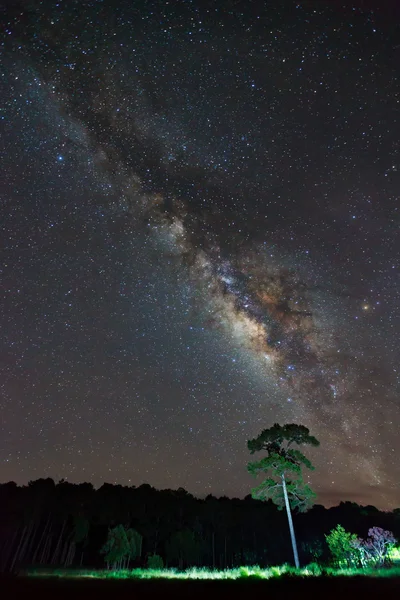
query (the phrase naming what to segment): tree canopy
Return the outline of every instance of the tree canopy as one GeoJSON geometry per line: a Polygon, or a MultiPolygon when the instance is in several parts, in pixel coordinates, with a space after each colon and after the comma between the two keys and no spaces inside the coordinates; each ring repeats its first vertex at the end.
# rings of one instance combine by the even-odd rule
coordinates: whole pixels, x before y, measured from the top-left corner
{"type": "Polygon", "coordinates": [[[247,445],[251,454],[262,451],[268,454],[259,461],[249,462],[248,467],[249,473],[255,476],[262,474],[269,475],[260,485],[252,490],[253,497],[257,499],[270,499],[280,508],[284,508],[284,498],[282,484],[282,475],[285,479],[287,492],[291,503],[291,507],[302,511],[307,510],[315,496],[309,485],[304,482],[302,472],[302,466],[313,471],[314,468],[310,460],[298,449],[290,447],[294,444],[301,445],[319,446],[319,441],[309,433],[309,429],[303,425],[291,424],[280,425],[275,423],[271,428],[263,430],[257,438],[248,441],[247,445]]]}

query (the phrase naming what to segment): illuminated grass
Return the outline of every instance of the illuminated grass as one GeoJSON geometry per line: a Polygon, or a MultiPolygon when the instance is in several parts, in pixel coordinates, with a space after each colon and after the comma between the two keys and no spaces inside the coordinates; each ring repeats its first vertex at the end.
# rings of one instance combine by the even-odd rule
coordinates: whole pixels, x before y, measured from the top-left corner
{"type": "Polygon", "coordinates": [[[116,571],[108,570],[68,570],[56,569],[52,570],[32,569],[27,572],[27,576],[46,578],[50,577],[74,579],[97,579],[164,580],[234,580],[253,579],[266,580],[283,576],[304,578],[308,577],[315,578],[327,576],[355,577],[359,576],[368,577],[400,577],[400,567],[394,567],[382,569],[341,569],[323,568],[315,563],[306,567],[299,569],[285,565],[267,568],[262,568],[258,566],[246,566],[233,569],[221,570],[212,570],[204,568],[192,568],[182,571],[171,569],[154,570],[150,569],[137,569],[116,571]]]}

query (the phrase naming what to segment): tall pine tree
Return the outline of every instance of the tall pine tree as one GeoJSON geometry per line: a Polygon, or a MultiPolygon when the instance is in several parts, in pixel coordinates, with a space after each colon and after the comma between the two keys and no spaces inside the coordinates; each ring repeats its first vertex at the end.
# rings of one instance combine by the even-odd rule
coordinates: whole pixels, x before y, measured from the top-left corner
{"type": "Polygon", "coordinates": [[[304,512],[312,505],[315,494],[308,485],[303,481],[302,468],[314,469],[308,458],[297,449],[292,448],[292,444],[319,446],[319,441],[309,434],[309,429],[302,425],[290,424],[283,425],[275,424],[272,428],[263,430],[257,438],[248,441],[247,446],[251,453],[262,451],[266,452],[266,456],[260,460],[248,464],[248,471],[253,475],[265,474],[267,478],[257,487],[252,490],[252,496],[257,499],[265,500],[270,499],[280,508],[286,508],[294,558],[295,566],[299,568],[299,561],[296,540],[291,511],[295,509],[304,512]]]}

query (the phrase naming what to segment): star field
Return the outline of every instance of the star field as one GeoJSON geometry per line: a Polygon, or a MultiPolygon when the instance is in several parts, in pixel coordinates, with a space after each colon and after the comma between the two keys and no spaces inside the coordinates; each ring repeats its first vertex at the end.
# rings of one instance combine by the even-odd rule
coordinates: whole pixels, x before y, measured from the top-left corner
{"type": "Polygon", "coordinates": [[[250,3],[165,2],[113,3],[50,2],[12,3],[4,11],[1,132],[2,158],[0,233],[1,407],[0,479],[21,483],[41,476],[137,485],[145,481],[161,489],[182,487],[199,496],[210,493],[243,496],[251,489],[246,441],[274,422],[298,422],[308,426],[322,444],[312,458],[317,468],[310,478],[323,504],[347,499],[388,509],[399,505],[399,417],[400,254],[399,225],[400,156],[399,15],[391,11],[308,2],[250,3]]]}

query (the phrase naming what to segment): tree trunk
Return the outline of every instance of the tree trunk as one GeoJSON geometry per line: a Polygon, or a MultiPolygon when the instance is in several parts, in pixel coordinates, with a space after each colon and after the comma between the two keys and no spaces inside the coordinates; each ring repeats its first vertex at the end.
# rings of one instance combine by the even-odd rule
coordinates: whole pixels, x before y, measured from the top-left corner
{"type": "Polygon", "coordinates": [[[67,566],[69,567],[73,562],[75,557],[76,548],[76,544],[75,541],[72,541],[70,547],[70,549],[68,555],[68,562],[67,566]]]}
{"type": "Polygon", "coordinates": [[[28,548],[30,547],[32,536],[34,533],[34,524],[32,520],[31,519],[28,529],[27,534],[24,540],[24,542],[19,554],[18,559],[19,563],[23,562],[26,556],[28,548]]]}
{"type": "Polygon", "coordinates": [[[290,533],[293,552],[296,569],[300,567],[299,561],[296,541],[294,529],[291,512],[290,505],[287,492],[285,476],[283,473],[281,477],[282,479],[282,483],[285,503],[290,533]]]}
{"type": "Polygon", "coordinates": [[[47,562],[48,549],[50,544],[51,544],[51,539],[52,535],[50,527],[50,531],[46,536],[45,541],[41,555],[40,560],[39,559],[40,564],[43,564],[47,562]]]}
{"type": "Polygon", "coordinates": [[[226,570],[227,566],[227,542],[226,535],[225,533],[224,542],[224,563],[225,561],[224,567],[226,570]]]}
{"type": "Polygon", "coordinates": [[[70,541],[67,537],[67,539],[64,544],[63,549],[61,553],[60,563],[61,565],[65,565],[69,551],[70,545],[70,541]]]}
{"type": "Polygon", "coordinates": [[[26,525],[23,529],[18,546],[14,554],[10,567],[10,571],[12,572],[19,556],[21,551],[21,548],[27,534],[27,527],[26,525]]]}
{"type": "Polygon", "coordinates": [[[30,537],[29,543],[27,546],[26,551],[25,553],[28,560],[29,560],[29,557],[32,553],[33,546],[34,542],[37,537],[37,533],[39,529],[40,524],[40,520],[39,523],[34,525],[33,524],[32,533],[30,537]]]}
{"type": "Polygon", "coordinates": [[[61,547],[63,533],[65,528],[66,520],[66,518],[63,522],[56,546],[51,560],[51,564],[56,564],[57,562],[61,547]]]}
{"type": "Polygon", "coordinates": [[[32,563],[35,564],[41,547],[47,533],[48,527],[50,523],[50,513],[48,517],[48,518],[39,541],[38,543],[32,559],[32,563]]]}
{"type": "Polygon", "coordinates": [[[3,552],[2,555],[1,572],[6,572],[8,563],[14,547],[14,543],[17,537],[18,532],[18,528],[15,528],[11,541],[12,542],[8,542],[8,540],[6,540],[5,545],[6,547],[4,559],[3,556],[3,552]]]}
{"type": "Polygon", "coordinates": [[[213,569],[215,569],[215,533],[213,530],[212,535],[212,553],[213,565],[213,569]]]}
{"type": "Polygon", "coordinates": [[[53,543],[53,535],[50,536],[46,538],[46,547],[45,549],[43,562],[47,565],[50,564],[50,554],[53,543]]]}
{"type": "Polygon", "coordinates": [[[155,533],[154,547],[153,554],[157,554],[158,538],[159,530],[157,526],[155,533]]]}

